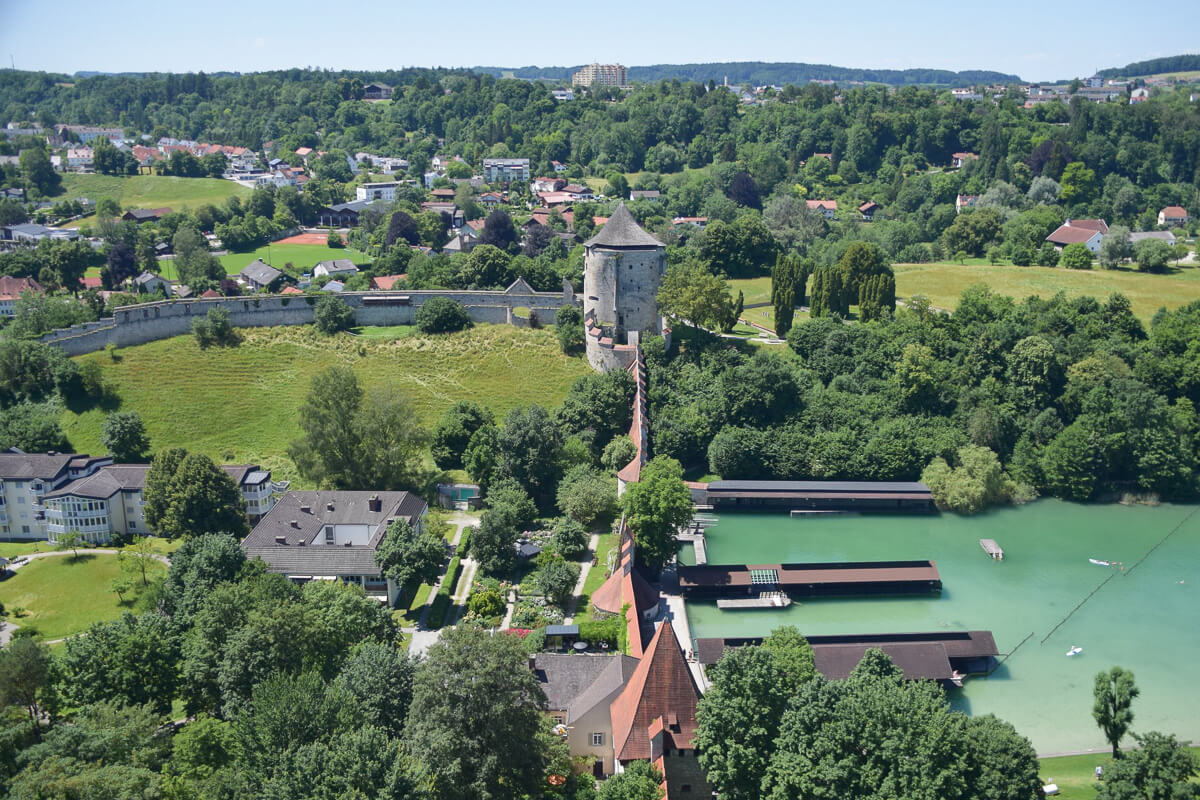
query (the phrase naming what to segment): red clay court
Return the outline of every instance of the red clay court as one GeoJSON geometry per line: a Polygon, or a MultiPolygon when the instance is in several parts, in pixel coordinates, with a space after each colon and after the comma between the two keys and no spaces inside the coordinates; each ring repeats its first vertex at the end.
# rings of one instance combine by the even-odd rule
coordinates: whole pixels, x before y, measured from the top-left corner
{"type": "Polygon", "coordinates": [[[298,245],[327,245],[328,234],[322,233],[303,233],[272,242],[272,244],[289,245],[293,244],[298,245]]]}

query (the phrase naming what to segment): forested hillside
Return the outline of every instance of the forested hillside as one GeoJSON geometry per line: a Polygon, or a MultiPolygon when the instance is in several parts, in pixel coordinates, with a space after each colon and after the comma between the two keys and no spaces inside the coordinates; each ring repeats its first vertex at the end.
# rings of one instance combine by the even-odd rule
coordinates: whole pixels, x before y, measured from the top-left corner
{"type": "MultiPolygon", "coordinates": [[[[1018,76],[994,71],[972,70],[957,72],[946,70],[916,68],[903,70],[848,68],[830,65],[789,62],[706,62],[683,64],[661,64],[629,67],[628,76],[634,82],[656,82],[662,80],[681,80],[705,83],[711,80],[720,83],[727,78],[730,83],[757,85],[803,84],[813,80],[880,83],[891,85],[937,85],[955,87],[986,83],[1012,83],[1021,80],[1018,76]]],[[[543,67],[527,66],[518,68],[478,67],[473,69],[499,77],[511,73],[513,77],[534,80],[569,81],[571,76],[579,67],[543,67]]]]}
{"type": "Polygon", "coordinates": [[[1170,56],[1131,63],[1123,67],[1100,70],[1098,74],[1102,77],[1108,78],[1123,77],[1137,77],[1161,73],[1200,70],[1200,54],[1170,56]]]}

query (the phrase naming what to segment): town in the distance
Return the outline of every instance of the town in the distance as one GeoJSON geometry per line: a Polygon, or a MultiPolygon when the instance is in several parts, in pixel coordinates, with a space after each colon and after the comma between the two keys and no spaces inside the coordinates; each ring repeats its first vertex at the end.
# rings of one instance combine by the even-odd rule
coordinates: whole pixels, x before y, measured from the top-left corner
{"type": "Polygon", "coordinates": [[[1036,84],[1002,72],[862,69],[778,62],[354,71],[0,73],[0,795],[21,799],[678,800],[1200,798],[1200,596],[1200,56],[1180,54],[1036,84]]]}

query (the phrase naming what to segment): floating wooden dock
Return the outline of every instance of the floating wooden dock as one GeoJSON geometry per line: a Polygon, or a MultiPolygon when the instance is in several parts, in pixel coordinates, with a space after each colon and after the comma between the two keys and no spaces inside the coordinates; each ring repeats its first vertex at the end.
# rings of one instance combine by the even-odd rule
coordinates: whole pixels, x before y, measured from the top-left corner
{"type": "Polygon", "coordinates": [[[783,592],[761,592],[758,597],[744,598],[723,598],[717,600],[717,607],[723,609],[785,608],[791,606],[792,600],[783,592]]]}
{"type": "Polygon", "coordinates": [[[792,564],[738,565],[679,565],[677,569],[681,593],[686,597],[748,597],[764,591],[783,591],[792,596],[814,596],[936,593],[941,591],[942,585],[935,563],[931,561],[880,561],[792,564]]]}
{"type": "Polygon", "coordinates": [[[681,533],[676,536],[677,541],[692,543],[695,555],[695,560],[697,565],[707,565],[706,544],[705,535],[702,527],[697,526],[691,527],[685,533],[681,533]]]}
{"type": "Polygon", "coordinates": [[[986,539],[980,539],[979,543],[982,549],[994,560],[1004,560],[1004,553],[1002,549],[995,540],[988,538],[986,539]]]}

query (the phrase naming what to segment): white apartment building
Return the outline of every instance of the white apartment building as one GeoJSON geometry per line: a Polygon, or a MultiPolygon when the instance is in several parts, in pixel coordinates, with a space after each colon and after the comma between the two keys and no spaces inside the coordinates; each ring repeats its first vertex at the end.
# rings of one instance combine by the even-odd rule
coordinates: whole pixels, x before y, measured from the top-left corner
{"type": "Polygon", "coordinates": [[[113,463],[110,457],[91,457],[85,454],[41,453],[25,453],[11,450],[0,454],[0,539],[29,541],[47,539],[47,527],[45,497],[71,482],[90,475],[100,468],[113,463]]]}
{"type": "MultiPolygon", "coordinates": [[[[107,544],[115,536],[147,535],[154,533],[145,522],[143,495],[148,464],[112,464],[109,458],[106,464],[45,494],[42,499],[44,518],[44,535],[40,537],[56,542],[63,533],[78,532],[88,543],[107,544]]],[[[269,472],[254,465],[231,465],[221,467],[238,486],[250,520],[253,524],[274,506],[274,486],[269,472]]]]}
{"type": "Polygon", "coordinates": [[[483,163],[484,178],[486,182],[491,184],[500,183],[507,183],[517,181],[528,182],[530,178],[530,160],[526,158],[484,158],[483,163]]]}
{"type": "Polygon", "coordinates": [[[356,188],[356,200],[360,201],[367,200],[380,200],[388,202],[394,202],[396,191],[400,184],[397,182],[378,182],[376,183],[364,183],[356,188]]]}
{"type": "Polygon", "coordinates": [[[594,63],[583,67],[572,75],[572,86],[591,86],[595,84],[607,86],[623,87],[627,85],[627,68],[620,64],[604,64],[594,63]]]}

